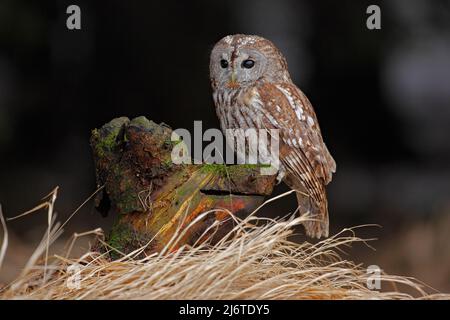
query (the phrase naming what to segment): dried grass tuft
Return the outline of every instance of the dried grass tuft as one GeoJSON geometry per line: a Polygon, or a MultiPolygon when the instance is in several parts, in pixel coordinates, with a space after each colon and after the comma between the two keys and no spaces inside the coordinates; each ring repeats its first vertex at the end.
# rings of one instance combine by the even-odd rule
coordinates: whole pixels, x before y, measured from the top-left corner
{"type": "MultiPolygon", "coordinates": [[[[382,292],[368,289],[367,283],[370,276],[364,267],[341,258],[342,251],[353,243],[365,241],[356,237],[350,228],[316,244],[306,242],[298,244],[289,240],[295,227],[304,221],[304,217],[293,217],[275,220],[251,216],[243,220],[237,220],[236,228],[214,246],[207,242],[195,247],[184,246],[172,253],[163,252],[150,255],[142,259],[134,259],[142,252],[143,248],[114,261],[108,259],[108,253],[88,252],[76,259],[58,255],[45,259],[48,247],[62,231],[55,222],[54,215],[48,214],[53,218],[41,243],[20,276],[9,285],[0,290],[0,299],[414,299],[450,299],[450,295],[438,294],[428,295],[429,288],[413,278],[381,274],[382,292]]],[[[75,236],[68,247],[70,252],[75,241],[81,234],[75,236]]],[[[84,234],[102,235],[99,229],[84,234]]],[[[169,246],[177,242],[178,233],[169,246]]],[[[4,247],[0,253],[0,257],[4,256],[4,247]]]]}

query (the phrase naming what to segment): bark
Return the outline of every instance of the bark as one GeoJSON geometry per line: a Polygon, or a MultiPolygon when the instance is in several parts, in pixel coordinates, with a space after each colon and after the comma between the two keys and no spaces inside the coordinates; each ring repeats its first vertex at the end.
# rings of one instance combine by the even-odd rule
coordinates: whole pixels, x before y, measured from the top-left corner
{"type": "Polygon", "coordinates": [[[115,119],[92,132],[91,141],[96,171],[97,186],[105,185],[103,191],[96,199],[96,206],[103,215],[111,212],[117,215],[116,221],[106,240],[108,244],[123,253],[128,253],[150,242],[145,251],[147,253],[158,251],[167,245],[178,228],[185,233],[177,243],[171,247],[172,252],[184,244],[191,245],[197,242],[206,229],[216,220],[222,223],[214,235],[216,240],[230,230],[232,223],[227,210],[240,217],[245,217],[262,203],[265,196],[270,195],[275,184],[275,176],[260,175],[259,166],[243,165],[233,165],[229,166],[212,164],[196,165],[187,164],[176,165],[171,162],[171,150],[177,142],[171,141],[172,130],[164,124],[159,125],[143,117],[139,117],[132,120],[123,117],[115,119]],[[190,228],[184,231],[188,224],[206,211],[212,211],[190,228]]]}

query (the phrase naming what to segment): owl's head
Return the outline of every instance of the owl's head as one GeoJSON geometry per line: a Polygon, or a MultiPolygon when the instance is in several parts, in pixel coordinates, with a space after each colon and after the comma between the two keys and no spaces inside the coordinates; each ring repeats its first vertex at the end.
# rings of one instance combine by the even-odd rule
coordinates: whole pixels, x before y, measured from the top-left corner
{"type": "Polygon", "coordinates": [[[210,59],[210,77],[213,88],[232,88],[246,87],[254,84],[259,81],[264,82],[287,82],[291,81],[287,67],[286,59],[271,41],[261,37],[250,35],[237,34],[227,36],[221,39],[215,46],[212,51],[210,59]]]}

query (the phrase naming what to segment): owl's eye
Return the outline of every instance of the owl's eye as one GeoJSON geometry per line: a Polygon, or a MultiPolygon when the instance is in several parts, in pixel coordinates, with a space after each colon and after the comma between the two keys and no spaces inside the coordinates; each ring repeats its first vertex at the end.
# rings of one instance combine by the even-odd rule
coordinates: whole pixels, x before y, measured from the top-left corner
{"type": "Polygon", "coordinates": [[[222,59],[221,61],[220,59],[220,64],[222,68],[227,68],[228,66],[228,61],[224,59],[222,59]]]}
{"type": "Polygon", "coordinates": [[[244,68],[245,68],[249,69],[253,67],[255,63],[255,61],[250,59],[245,60],[243,61],[241,66],[244,68]]]}

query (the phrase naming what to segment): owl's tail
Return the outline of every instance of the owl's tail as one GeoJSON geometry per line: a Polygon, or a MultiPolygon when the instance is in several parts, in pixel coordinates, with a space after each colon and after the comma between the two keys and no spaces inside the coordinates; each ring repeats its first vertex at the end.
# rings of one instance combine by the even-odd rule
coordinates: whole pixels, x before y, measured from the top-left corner
{"type": "Polygon", "coordinates": [[[315,238],[328,237],[329,233],[329,227],[328,206],[326,198],[319,206],[313,198],[308,196],[300,192],[296,193],[300,214],[308,213],[308,220],[303,223],[306,233],[307,237],[315,238]]]}

